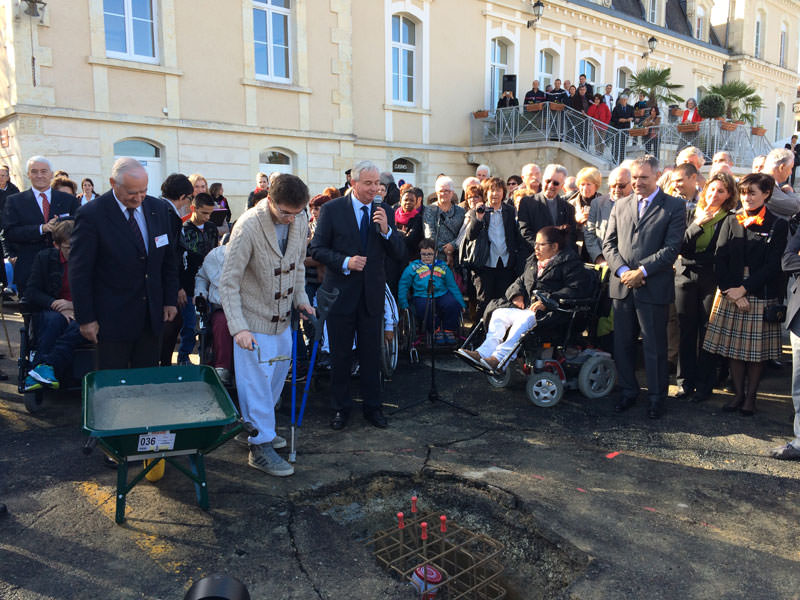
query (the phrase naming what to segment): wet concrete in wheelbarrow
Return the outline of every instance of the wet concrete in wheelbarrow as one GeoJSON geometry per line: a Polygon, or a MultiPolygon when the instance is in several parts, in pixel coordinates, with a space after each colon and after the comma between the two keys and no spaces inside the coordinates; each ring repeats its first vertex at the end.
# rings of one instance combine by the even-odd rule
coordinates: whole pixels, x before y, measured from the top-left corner
{"type": "MultiPolygon", "coordinates": [[[[408,496],[416,491],[424,508],[451,515],[459,524],[491,535],[503,544],[504,579],[511,598],[799,598],[800,558],[796,543],[800,513],[797,463],[782,463],[766,457],[766,449],[784,442],[791,429],[790,368],[767,372],[756,417],[748,419],[720,412],[724,391],[700,406],[672,399],[661,421],[646,420],[644,402],[622,415],[613,412],[614,397],[590,401],[570,391],[555,408],[533,407],[520,387],[497,391],[453,358],[443,359],[437,380],[441,395],[480,413],[474,418],[442,404],[427,403],[389,417],[390,428],[382,431],[366,425],[357,411],[343,432],[329,430],[325,383],[312,398],[299,437],[295,476],[273,478],[246,466],[246,450],[232,441],[207,456],[210,511],[197,508],[192,483],[171,467],[159,483],[141,482],[128,496],[127,520],[122,526],[113,523],[115,474],[102,466],[99,451],[88,457],[81,455],[80,401],[77,395],[54,394],[38,415],[28,415],[12,385],[0,384],[0,499],[11,512],[0,520],[0,598],[182,598],[190,583],[212,572],[225,572],[246,582],[252,598],[330,599],[349,598],[399,599],[416,597],[411,587],[380,570],[365,542],[377,530],[392,526],[395,513],[407,507],[408,496]]],[[[384,393],[387,404],[403,406],[428,396],[428,370],[403,363],[384,393]]],[[[279,433],[286,435],[287,413],[279,414],[279,433]]],[[[14,366],[6,359],[1,367],[10,374],[14,366]]]]}

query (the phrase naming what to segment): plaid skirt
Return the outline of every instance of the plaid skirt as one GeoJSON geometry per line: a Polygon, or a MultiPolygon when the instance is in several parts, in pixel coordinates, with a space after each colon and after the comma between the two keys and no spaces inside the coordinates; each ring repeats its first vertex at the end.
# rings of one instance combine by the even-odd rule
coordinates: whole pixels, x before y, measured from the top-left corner
{"type": "Polygon", "coordinates": [[[781,324],[765,322],[763,316],[765,307],[779,304],[777,299],[763,299],[747,295],[750,306],[749,313],[741,310],[717,289],[702,348],[708,352],[732,359],[750,362],[757,362],[781,358],[781,324]]]}

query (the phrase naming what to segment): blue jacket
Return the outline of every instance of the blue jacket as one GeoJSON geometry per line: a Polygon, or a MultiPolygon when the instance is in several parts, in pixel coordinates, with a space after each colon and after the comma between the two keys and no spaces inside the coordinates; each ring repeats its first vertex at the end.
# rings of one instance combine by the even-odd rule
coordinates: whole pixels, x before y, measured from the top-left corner
{"type": "MultiPolygon", "coordinates": [[[[409,303],[409,288],[412,288],[412,297],[425,297],[427,293],[428,279],[431,273],[431,267],[420,260],[414,260],[404,270],[398,283],[398,305],[401,310],[407,308],[409,303]]],[[[437,298],[445,295],[448,291],[452,293],[461,306],[465,308],[463,296],[456,283],[453,273],[445,262],[436,260],[433,269],[433,296],[437,298]]]]}

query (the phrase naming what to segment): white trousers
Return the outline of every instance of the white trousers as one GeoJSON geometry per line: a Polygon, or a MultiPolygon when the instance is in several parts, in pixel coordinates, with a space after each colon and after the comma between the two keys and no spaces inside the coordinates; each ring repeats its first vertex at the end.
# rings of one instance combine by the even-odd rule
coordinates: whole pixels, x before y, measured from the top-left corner
{"type": "Polygon", "coordinates": [[[516,308],[501,308],[495,310],[492,314],[485,340],[476,350],[483,359],[493,356],[501,362],[512,352],[522,336],[536,325],[536,317],[533,311],[516,308]]]}
{"type": "MultiPolygon", "coordinates": [[[[275,407],[279,400],[284,383],[290,367],[290,361],[281,361],[270,364],[266,362],[258,363],[258,352],[245,350],[234,343],[234,359],[236,384],[241,412],[243,419],[251,423],[258,431],[258,435],[250,439],[250,444],[264,444],[272,441],[276,435],[275,428],[275,407]]],[[[292,345],[292,330],[288,326],[282,333],[275,335],[256,333],[252,334],[260,348],[261,360],[265,361],[281,355],[291,357],[292,345]]]]}

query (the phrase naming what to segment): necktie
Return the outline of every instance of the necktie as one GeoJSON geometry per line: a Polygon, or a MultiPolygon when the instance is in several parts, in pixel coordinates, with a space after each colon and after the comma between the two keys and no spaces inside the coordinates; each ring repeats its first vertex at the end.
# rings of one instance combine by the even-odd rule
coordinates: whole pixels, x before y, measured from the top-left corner
{"type": "Polygon", "coordinates": [[[145,250],[145,245],[143,236],[140,228],[134,216],[135,209],[131,208],[127,208],[128,216],[128,222],[134,235],[138,247],[143,253],[145,250]]]}
{"type": "Polygon", "coordinates": [[[369,225],[369,207],[365,206],[361,207],[362,215],[360,225],[360,233],[362,245],[362,248],[366,251],[368,241],[369,225]]]}
{"type": "Polygon", "coordinates": [[[50,208],[50,204],[45,193],[40,193],[40,197],[42,201],[42,211],[45,223],[49,222],[50,208]]]}
{"type": "Polygon", "coordinates": [[[648,203],[646,198],[642,198],[640,201],[639,216],[641,218],[647,209],[648,203]]]}

